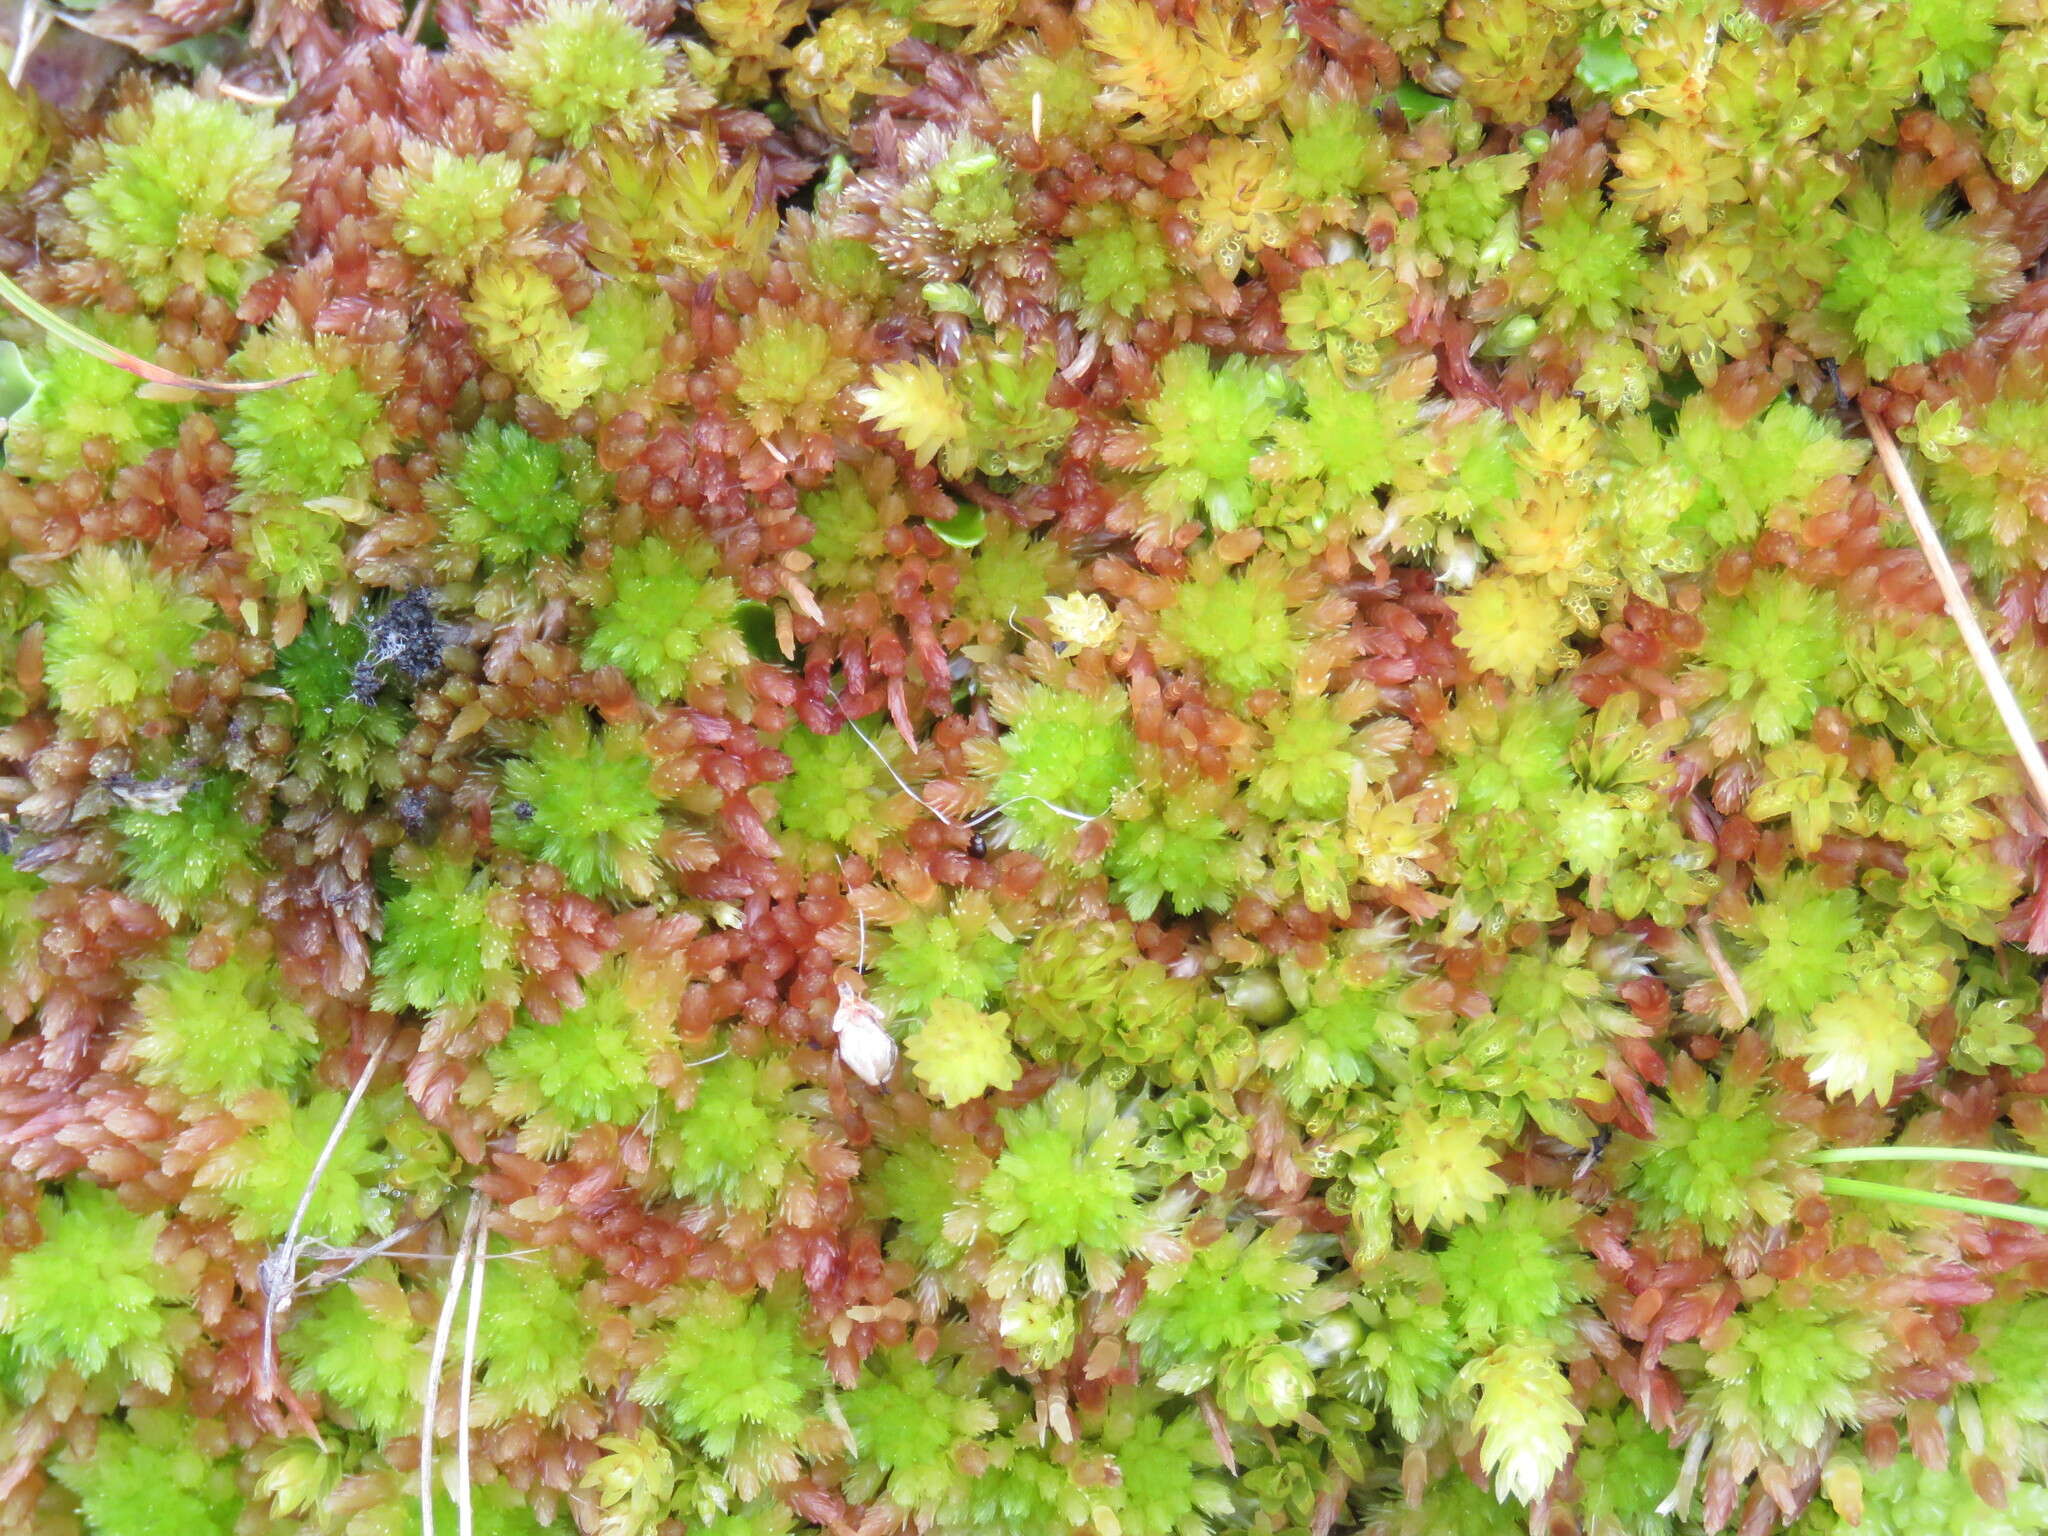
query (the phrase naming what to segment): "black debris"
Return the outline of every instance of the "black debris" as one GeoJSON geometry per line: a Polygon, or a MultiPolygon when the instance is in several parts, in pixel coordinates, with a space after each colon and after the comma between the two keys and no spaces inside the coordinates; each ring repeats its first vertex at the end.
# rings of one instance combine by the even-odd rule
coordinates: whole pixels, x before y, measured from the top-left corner
{"type": "Polygon", "coordinates": [[[402,791],[395,801],[395,812],[409,835],[419,837],[427,833],[433,822],[433,792],[425,787],[413,787],[402,791]]]}
{"type": "Polygon", "coordinates": [[[374,702],[381,689],[384,667],[417,685],[441,671],[444,628],[435,612],[431,589],[420,587],[408,591],[364,624],[369,646],[355,668],[350,693],[364,706],[374,702]]]}

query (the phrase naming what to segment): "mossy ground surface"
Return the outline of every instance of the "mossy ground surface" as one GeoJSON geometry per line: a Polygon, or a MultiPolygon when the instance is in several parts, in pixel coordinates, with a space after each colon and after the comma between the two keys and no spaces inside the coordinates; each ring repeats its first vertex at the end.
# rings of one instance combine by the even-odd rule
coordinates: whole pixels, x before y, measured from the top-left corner
{"type": "MultiPolygon", "coordinates": [[[[697,0],[269,5],[191,37],[196,9],[141,1],[80,16],[152,57],[58,29],[0,102],[0,268],[101,342],[202,380],[303,379],[255,394],[165,391],[10,316],[0,528],[0,1529],[29,1536],[406,1536],[423,1529],[594,1536],[1688,1536],[2038,1536],[2048,1525],[2048,1230],[1826,1190],[1815,1153],[1895,1142],[2047,1152],[2048,826],[1870,450],[1863,412],[1898,435],[2026,709],[2048,726],[2048,10],[2031,0],[697,0]]],[[[1996,1165],[1911,1164],[1889,1176],[1921,1192],[2048,1204],[2048,1178],[1996,1165]]]]}

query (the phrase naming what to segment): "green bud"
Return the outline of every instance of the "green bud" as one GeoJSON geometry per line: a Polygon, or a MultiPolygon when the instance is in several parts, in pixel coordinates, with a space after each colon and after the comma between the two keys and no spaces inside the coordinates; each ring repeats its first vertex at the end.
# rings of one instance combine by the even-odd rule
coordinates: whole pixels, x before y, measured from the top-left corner
{"type": "Polygon", "coordinates": [[[970,549],[979,545],[986,536],[985,514],[979,506],[970,505],[959,509],[953,517],[941,520],[928,520],[927,526],[945,543],[953,548],[970,549]]]}
{"type": "Polygon", "coordinates": [[[818,190],[818,201],[825,201],[838,195],[851,177],[852,169],[850,158],[843,154],[833,154],[818,190]]]}
{"type": "Polygon", "coordinates": [[[1218,984],[1227,1002],[1253,1023],[1264,1025],[1278,1023],[1291,1011],[1277,975],[1269,969],[1257,969],[1224,978],[1218,984]]]}
{"type": "Polygon", "coordinates": [[[1481,269],[1498,268],[1511,259],[1520,244],[1520,229],[1514,215],[1511,213],[1504,217],[1478,253],[1477,264],[1481,269]]]}
{"type": "Polygon", "coordinates": [[[1430,93],[1411,81],[1403,81],[1394,92],[1395,102],[1405,116],[1412,120],[1447,109],[1450,105],[1450,99],[1430,93]]]}
{"type": "Polygon", "coordinates": [[[982,310],[979,301],[969,289],[959,283],[931,282],[922,286],[921,295],[926,305],[935,312],[957,314],[976,320],[982,319],[982,310]]]}
{"type": "Polygon", "coordinates": [[[1504,357],[1517,355],[1526,349],[1537,337],[1540,325],[1533,316],[1517,315],[1503,322],[1495,328],[1484,349],[1491,355],[1504,357]]]}
{"type": "Polygon", "coordinates": [[[1273,1427],[1292,1423],[1305,1412],[1315,1385],[1313,1373],[1299,1350],[1290,1344],[1254,1347],[1231,1361],[1223,1371],[1222,1392],[1226,1413],[1245,1413],[1262,1425],[1273,1427]]]}
{"type": "Polygon", "coordinates": [[[1312,1366],[1321,1367],[1356,1352],[1363,1338],[1363,1330],[1355,1318],[1346,1313],[1328,1318],[1315,1329],[1303,1348],[1304,1356],[1312,1366]]]}
{"type": "Polygon", "coordinates": [[[1076,1328],[1076,1318],[1071,1306],[1062,1300],[1046,1300],[1031,1296],[1013,1296],[1004,1301],[997,1323],[1004,1343],[1038,1368],[1046,1368],[1062,1359],[1072,1350],[1076,1328]]]}

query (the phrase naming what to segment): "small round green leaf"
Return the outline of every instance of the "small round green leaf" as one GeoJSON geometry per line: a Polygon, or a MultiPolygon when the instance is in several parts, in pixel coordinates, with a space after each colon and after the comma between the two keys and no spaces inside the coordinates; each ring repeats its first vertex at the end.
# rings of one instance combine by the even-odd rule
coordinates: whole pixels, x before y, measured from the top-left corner
{"type": "Polygon", "coordinates": [[[979,545],[986,536],[985,514],[980,507],[970,505],[960,509],[953,518],[942,520],[928,520],[928,525],[941,540],[953,548],[970,549],[979,545]]]}
{"type": "Polygon", "coordinates": [[[1395,90],[1393,98],[1405,117],[1412,119],[1444,110],[1451,104],[1449,98],[1436,95],[1424,90],[1413,82],[1404,80],[1395,90]]]}
{"type": "Polygon", "coordinates": [[[1618,33],[1606,27],[1597,27],[1581,38],[1580,58],[1575,71],[1576,78],[1590,90],[1600,95],[1613,96],[1635,85],[1640,77],[1637,67],[1622,43],[1618,33]]]}

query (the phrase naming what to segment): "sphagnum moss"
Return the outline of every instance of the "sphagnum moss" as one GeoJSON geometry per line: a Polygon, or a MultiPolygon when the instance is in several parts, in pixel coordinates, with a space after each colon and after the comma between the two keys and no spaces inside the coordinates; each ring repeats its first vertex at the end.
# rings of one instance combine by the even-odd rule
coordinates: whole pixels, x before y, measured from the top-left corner
{"type": "Polygon", "coordinates": [[[232,26],[88,90],[45,48],[0,96],[6,329],[25,374],[0,477],[0,819],[6,950],[0,980],[0,1527],[32,1536],[388,1536],[428,1528],[509,1536],[1495,1533],[2035,1532],[2043,1523],[2043,1062],[2044,828],[2011,755],[2014,720],[2048,721],[2041,189],[2048,24],[2030,6],[1326,0],[707,0],[680,16],[578,0],[490,1],[402,26],[334,10],[286,32],[288,80],[232,26]],[[1952,583],[1886,510],[1923,494],[1952,583]],[[2014,697],[1994,703],[1970,665],[1993,651],[2014,697]]]}

